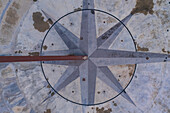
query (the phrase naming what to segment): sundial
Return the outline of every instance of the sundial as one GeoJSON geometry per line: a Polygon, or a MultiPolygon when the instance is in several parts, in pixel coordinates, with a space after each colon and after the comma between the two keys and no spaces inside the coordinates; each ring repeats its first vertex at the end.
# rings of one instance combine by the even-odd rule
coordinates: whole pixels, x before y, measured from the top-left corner
{"type": "MultiPolygon", "coordinates": [[[[0,63],[5,63],[26,62],[31,63],[33,62],[41,64],[39,66],[41,69],[41,73],[44,77],[50,90],[47,93],[39,103],[39,104],[43,104],[50,100],[53,96],[55,94],[59,95],[63,99],[75,105],[88,106],[102,105],[115,99],[119,96],[121,96],[130,103],[135,106],[137,106],[131,97],[126,91],[126,90],[133,79],[135,75],[136,67],[138,64],[142,64],[164,62],[169,62],[170,55],[161,53],[149,52],[141,52],[137,51],[137,45],[133,36],[133,35],[127,26],[126,26],[131,19],[135,14],[132,12],[120,19],[107,11],[100,10],[95,8],[94,0],[83,0],[81,10],[80,8],[65,14],[58,19],[44,8],[41,8],[40,12],[41,11],[45,18],[51,25],[51,26],[44,35],[44,37],[41,42],[39,46],[40,47],[38,55],[22,56],[20,54],[6,55],[0,55],[0,63]],[[111,66],[115,66],[119,65],[131,65],[133,70],[130,77],[124,81],[123,86],[118,78],[115,75],[112,70],[111,66]],[[114,20],[114,24],[108,24],[104,32],[99,35],[98,28],[103,25],[104,22],[99,21],[101,17],[103,18],[108,17],[113,20],[114,20]],[[118,44],[117,40],[122,37],[121,33],[125,35],[125,39],[126,37],[129,42],[123,44],[127,44],[126,49],[117,48],[113,49],[112,48],[114,44],[118,44]],[[102,96],[98,94],[102,93],[97,91],[103,87],[108,88],[108,92],[104,91],[102,96]],[[70,93],[70,96],[68,92],[73,93],[74,95],[73,97],[70,93]],[[69,23],[72,18],[73,22],[69,23]],[[73,25],[73,27],[67,27],[73,25]],[[130,48],[129,50],[128,45],[130,48]]],[[[28,53],[33,53],[33,51],[28,51],[28,53]]],[[[123,42],[122,39],[119,43],[123,42]]]]}

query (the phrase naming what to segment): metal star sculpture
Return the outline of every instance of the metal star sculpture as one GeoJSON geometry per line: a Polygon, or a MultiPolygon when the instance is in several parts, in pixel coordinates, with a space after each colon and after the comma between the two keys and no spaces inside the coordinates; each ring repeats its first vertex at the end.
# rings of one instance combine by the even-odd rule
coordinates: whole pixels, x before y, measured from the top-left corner
{"type": "MultiPolygon", "coordinates": [[[[164,54],[159,54],[153,53],[125,51],[115,50],[108,50],[109,47],[113,42],[122,30],[123,30],[124,26],[121,22],[118,23],[103,34],[97,38],[96,35],[96,29],[95,14],[94,10],[89,10],[85,11],[82,11],[81,29],[80,38],[79,38],[59,23],[58,22],[53,26],[56,31],[69,49],[64,51],[51,51],[43,52],[42,55],[67,55],[71,54],[78,55],[82,55],[87,56],[80,60],[58,61],[45,61],[44,63],[48,64],[52,64],[65,65],[69,66],[61,77],[53,87],[57,91],[59,91],[65,87],[79,77],[80,77],[81,92],[81,96],[82,104],[87,105],[93,105],[95,100],[96,77],[97,77],[109,86],[118,93],[122,92],[121,95],[131,103],[135,105],[131,98],[129,96],[123,89],[121,85],[112,73],[108,67],[108,66],[113,65],[139,64],[143,63],[164,62],[169,60],[170,55],[164,54]]],[[[94,0],[83,0],[83,9],[94,9],[94,0]]],[[[130,14],[121,21],[126,25],[130,18],[134,15],[130,14]]],[[[56,21],[55,19],[50,16],[50,15],[43,11],[44,15],[49,19],[56,21]]],[[[46,101],[52,95],[50,94],[44,101],[46,101]]]]}
{"type": "MultiPolygon", "coordinates": [[[[80,38],[79,38],[66,28],[59,23],[58,22],[53,25],[54,28],[69,49],[70,50],[46,51],[41,53],[42,56],[0,56],[0,62],[16,62],[39,61],[45,61],[42,63],[48,64],[67,65],[68,67],[61,77],[54,86],[55,91],[59,91],[65,87],[76,79],[80,77],[81,93],[81,99],[83,105],[94,105],[95,99],[96,77],[97,77],[109,86],[118,93],[122,92],[121,95],[131,103],[135,105],[134,103],[127,93],[126,93],[121,85],[113,74],[107,66],[114,65],[139,64],[142,63],[165,62],[169,61],[170,55],[166,54],[151,53],[141,52],[123,51],[117,50],[108,50],[109,47],[117,37],[122,30],[125,26],[121,23],[122,21],[125,25],[130,19],[134,15],[130,14],[121,21],[97,38],[96,33],[95,11],[94,10],[94,0],[83,0],[83,9],[93,9],[91,10],[82,11],[81,29],[80,38]],[[70,54],[75,56],[69,56],[70,54]]],[[[43,11],[47,18],[56,21],[49,15],[43,11]]],[[[49,95],[44,101],[51,97],[51,93],[49,95]]],[[[54,93],[54,90],[50,91],[54,93]]]]}

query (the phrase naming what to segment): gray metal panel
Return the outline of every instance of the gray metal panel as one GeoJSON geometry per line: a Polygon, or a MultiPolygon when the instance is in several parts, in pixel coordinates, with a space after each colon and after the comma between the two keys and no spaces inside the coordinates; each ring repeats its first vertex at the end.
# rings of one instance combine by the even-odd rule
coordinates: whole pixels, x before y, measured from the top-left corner
{"type": "Polygon", "coordinates": [[[160,62],[164,62],[169,61],[169,57],[170,55],[164,54],[155,53],[143,52],[137,52],[127,51],[111,50],[100,49],[96,51],[95,52],[91,57],[90,59],[97,65],[100,66],[117,65],[130,64],[149,63],[160,62]]]}
{"type": "MultiPolygon", "coordinates": [[[[118,23],[103,34],[97,39],[97,46],[100,48],[106,49],[109,48],[109,47],[120,33],[123,29],[124,27],[124,25],[120,22],[118,23]]],[[[129,15],[122,20],[122,22],[126,25],[129,20],[131,19],[132,15],[131,13],[130,15],[129,15]]]]}
{"type": "Polygon", "coordinates": [[[84,61],[82,60],[67,60],[63,61],[45,61],[42,63],[46,64],[50,64],[61,65],[74,66],[78,66],[84,61]]]}
{"type": "Polygon", "coordinates": [[[88,104],[88,62],[86,59],[86,61],[82,63],[79,67],[80,82],[81,88],[81,96],[82,104],[88,104]]]}
{"type": "MultiPolygon", "coordinates": [[[[96,27],[95,18],[95,12],[90,10],[85,10],[87,11],[83,11],[82,14],[81,28],[80,39],[80,49],[87,54],[88,54],[89,57],[96,49],[97,47],[96,27]]],[[[84,0],[83,3],[83,8],[90,9],[88,8],[92,8],[93,10],[94,6],[94,0],[84,0]]]]}
{"type": "Polygon", "coordinates": [[[91,57],[100,58],[144,58],[148,57],[153,58],[163,58],[168,57],[168,54],[153,53],[149,52],[136,52],[130,51],[116,50],[100,49],[96,50],[91,56],[91,57]]]}
{"type": "Polygon", "coordinates": [[[71,55],[83,55],[81,56],[86,55],[79,49],[72,49],[68,50],[63,50],[49,51],[44,51],[42,52],[42,56],[53,56],[58,55],[59,57],[59,55],[63,56],[66,55],[64,56],[71,55]]]}
{"type": "Polygon", "coordinates": [[[97,67],[93,64],[93,61],[92,63],[89,59],[88,64],[88,104],[94,104],[95,99],[95,95],[96,83],[97,67]]]}
{"type": "Polygon", "coordinates": [[[148,60],[145,58],[91,58],[91,59],[94,63],[95,64],[99,66],[104,66],[119,65],[134,64],[151,63],[162,62],[164,62],[165,59],[163,58],[152,58],[149,60],[148,60]]]}
{"type": "Polygon", "coordinates": [[[54,26],[55,29],[59,35],[62,39],[69,49],[74,49],[78,48],[79,44],[79,38],[74,35],[74,34],[64,27],[59,23],[56,23],[54,26]]]}
{"type": "Polygon", "coordinates": [[[58,91],[59,91],[63,88],[65,87],[79,77],[79,72],[78,67],[71,66],[70,65],[59,79],[55,85],[54,84],[54,89],[58,91]]]}
{"type": "MultiPolygon", "coordinates": [[[[63,26],[58,22],[54,25],[54,28],[62,39],[69,49],[74,49],[78,48],[79,44],[79,38],[73,34],[73,33],[63,26]]],[[[44,11],[42,9],[42,11],[47,18],[52,20],[53,21],[57,21],[53,18],[51,17],[53,16],[51,16],[44,11]]]]}
{"type": "Polygon", "coordinates": [[[97,72],[97,77],[101,80],[106,84],[112,88],[114,90],[119,93],[121,92],[122,92],[123,93],[120,94],[131,103],[135,105],[131,98],[129,96],[126,92],[123,92],[121,91],[123,91],[123,87],[121,85],[109,69],[108,67],[101,67],[97,69],[98,74],[97,72]]]}
{"type": "Polygon", "coordinates": [[[85,104],[94,104],[95,98],[95,94],[96,82],[97,68],[91,61],[87,60],[84,63],[79,66],[80,79],[81,89],[81,93],[82,103],[85,104]]]}

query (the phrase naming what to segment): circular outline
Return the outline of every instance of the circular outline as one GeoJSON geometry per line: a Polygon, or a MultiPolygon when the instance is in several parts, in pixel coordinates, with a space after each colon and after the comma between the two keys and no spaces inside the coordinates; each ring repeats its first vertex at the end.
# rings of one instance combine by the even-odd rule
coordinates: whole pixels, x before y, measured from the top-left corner
{"type": "MultiPolygon", "coordinates": [[[[44,77],[46,80],[48,84],[55,92],[56,93],[60,96],[67,101],[68,101],[75,104],[83,106],[93,106],[103,104],[108,102],[114,99],[119,96],[123,91],[124,93],[126,89],[129,85],[134,77],[136,70],[137,64],[135,64],[135,67],[133,75],[130,80],[126,87],[119,93],[115,96],[114,97],[103,102],[98,103],[94,104],[84,104],[76,102],[73,101],[66,98],[56,91],[53,87],[49,82],[46,76],[45,77],[45,73],[42,65],[43,63],[44,62],[40,61],[40,64],[44,77]]],[[[44,42],[49,32],[55,24],[63,18],[71,14],[82,11],[86,11],[88,10],[101,12],[109,15],[113,17],[117,20],[122,24],[123,24],[123,25],[129,33],[133,41],[135,47],[135,51],[137,51],[136,45],[133,37],[130,31],[122,21],[120,20],[115,16],[105,11],[104,11],[97,9],[80,9],[80,10],[69,12],[71,13],[68,13],[61,17],[54,23],[53,24],[49,29],[46,34],[43,40],[41,46],[40,55],[41,57],[44,42]]]]}

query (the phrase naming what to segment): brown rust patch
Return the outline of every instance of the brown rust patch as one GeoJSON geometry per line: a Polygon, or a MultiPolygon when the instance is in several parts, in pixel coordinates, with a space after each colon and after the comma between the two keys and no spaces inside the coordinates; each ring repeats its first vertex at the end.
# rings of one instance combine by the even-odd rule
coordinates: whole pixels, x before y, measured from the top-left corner
{"type": "Polygon", "coordinates": [[[50,85],[47,85],[47,88],[51,88],[50,85]]]}
{"type": "Polygon", "coordinates": [[[51,109],[47,109],[44,113],[51,113],[51,109]]]}
{"type": "Polygon", "coordinates": [[[16,25],[17,21],[18,21],[19,17],[16,10],[12,8],[9,8],[8,12],[7,10],[7,14],[5,20],[8,24],[12,25],[16,25]]]}
{"type": "Polygon", "coordinates": [[[80,11],[81,9],[82,8],[78,8],[74,9],[74,11],[80,11]]]}
{"type": "Polygon", "coordinates": [[[82,78],[82,81],[86,81],[86,79],[84,78],[82,78]]]}
{"type": "Polygon", "coordinates": [[[135,69],[135,65],[133,64],[129,64],[125,66],[128,66],[129,74],[130,78],[134,73],[135,69]]]}
{"type": "Polygon", "coordinates": [[[136,2],[136,6],[135,7],[131,12],[131,14],[142,13],[146,15],[149,13],[149,14],[153,14],[154,13],[153,9],[154,5],[153,0],[137,0],[136,2]]]}
{"type": "Polygon", "coordinates": [[[43,48],[45,50],[47,50],[48,46],[44,45],[43,48]]]}
{"type": "Polygon", "coordinates": [[[49,23],[48,19],[45,23],[44,18],[41,13],[42,12],[34,12],[32,16],[33,17],[34,25],[33,23],[34,28],[41,32],[45,32],[48,28],[49,29],[50,26],[49,23]]]}
{"type": "Polygon", "coordinates": [[[149,51],[149,49],[144,47],[140,47],[137,43],[137,50],[140,51],[149,51]]]}
{"type": "Polygon", "coordinates": [[[110,107],[108,110],[104,110],[104,108],[103,106],[100,110],[97,106],[96,111],[96,113],[111,113],[112,111],[112,109],[110,107]]]}
{"type": "Polygon", "coordinates": [[[114,106],[117,106],[116,102],[115,104],[114,102],[114,106]]]}
{"type": "Polygon", "coordinates": [[[53,92],[52,91],[51,96],[54,96],[56,94],[53,92]]]}
{"type": "Polygon", "coordinates": [[[15,50],[15,54],[20,53],[24,53],[20,50],[16,51],[15,50]]]}
{"type": "Polygon", "coordinates": [[[162,50],[162,52],[170,54],[170,51],[166,51],[164,47],[162,50]]]}
{"type": "Polygon", "coordinates": [[[38,52],[31,52],[27,54],[29,54],[29,56],[39,56],[41,54],[38,52]]]}

